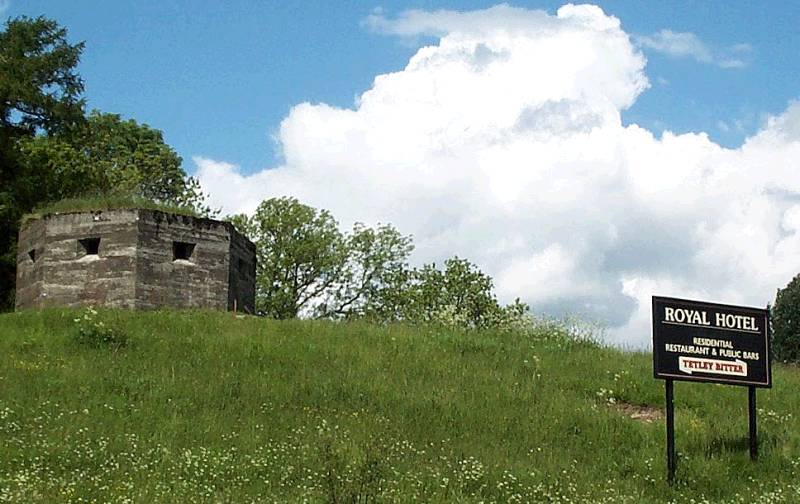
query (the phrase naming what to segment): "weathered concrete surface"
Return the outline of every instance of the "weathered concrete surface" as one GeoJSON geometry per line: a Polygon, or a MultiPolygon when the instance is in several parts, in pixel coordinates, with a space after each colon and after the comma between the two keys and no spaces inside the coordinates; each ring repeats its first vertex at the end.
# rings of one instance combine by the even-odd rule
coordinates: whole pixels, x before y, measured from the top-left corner
{"type": "Polygon", "coordinates": [[[228,274],[230,266],[230,231],[223,223],[208,219],[201,219],[158,212],[142,211],[138,222],[137,287],[136,300],[138,308],[150,309],[165,306],[181,308],[205,307],[226,310],[228,302],[228,274]],[[191,243],[196,244],[189,260],[174,259],[173,242],[191,243]]]}
{"type": "Polygon", "coordinates": [[[16,305],[35,306],[42,295],[43,275],[42,261],[45,238],[45,225],[43,221],[38,220],[29,223],[21,229],[18,242],[17,263],[16,305]]]}
{"type": "Polygon", "coordinates": [[[255,309],[256,259],[256,247],[251,241],[231,227],[231,251],[230,256],[231,264],[228,281],[230,287],[228,293],[228,309],[253,313],[255,309]]]}
{"type": "Polygon", "coordinates": [[[96,305],[143,309],[153,309],[162,307],[227,309],[253,313],[255,298],[255,246],[229,224],[211,219],[196,218],[149,210],[127,209],[50,215],[28,223],[21,229],[19,242],[17,288],[17,309],[50,306],[96,305]],[[180,245],[176,257],[176,243],[191,244],[192,253],[188,258],[180,258],[180,245]],[[93,254],[92,245],[81,245],[99,239],[97,253],[93,254]]]}

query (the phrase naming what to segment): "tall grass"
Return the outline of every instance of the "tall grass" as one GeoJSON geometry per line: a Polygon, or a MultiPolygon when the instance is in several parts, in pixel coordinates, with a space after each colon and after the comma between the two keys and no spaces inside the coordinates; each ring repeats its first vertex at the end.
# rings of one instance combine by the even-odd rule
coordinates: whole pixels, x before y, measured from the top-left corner
{"type": "Polygon", "coordinates": [[[774,372],[775,389],[759,392],[761,459],[751,464],[746,455],[746,388],[676,383],[676,432],[679,455],[678,484],[672,489],[664,482],[664,422],[644,423],[629,418],[616,407],[621,403],[663,407],[663,384],[653,379],[649,354],[624,353],[570,336],[553,324],[515,333],[454,331],[440,328],[295,321],[271,321],[220,313],[99,311],[102,322],[127,338],[123,348],[88,345],[76,338],[78,311],[56,310],[0,315],[0,502],[747,502],[800,502],[800,432],[798,418],[800,374],[794,369],[779,367],[774,372]]]}

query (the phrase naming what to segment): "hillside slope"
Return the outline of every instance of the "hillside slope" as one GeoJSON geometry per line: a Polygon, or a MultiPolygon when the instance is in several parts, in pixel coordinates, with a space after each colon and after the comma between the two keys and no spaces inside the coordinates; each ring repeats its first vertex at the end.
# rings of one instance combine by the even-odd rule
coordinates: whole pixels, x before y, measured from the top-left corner
{"type": "Polygon", "coordinates": [[[753,464],[747,458],[746,388],[676,383],[676,435],[679,454],[678,483],[674,489],[665,485],[664,420],[649,422],[629,417],[635,406],[663,407],[663,383],[652,378],[650,354],[621,352],[572,339],[553,326],[515,334],[457,332],[443,329],[295,321],[281,322],[204,312],[101,312],[98,319],[127,340],[127,346],[92,345],[76,340],[80,311],[57,310],[0,315],[0,502],[748,502],[799,502],[800,472],[800,372],[776,366],[773,390],[759,391],[761,459],[753,464]]]}

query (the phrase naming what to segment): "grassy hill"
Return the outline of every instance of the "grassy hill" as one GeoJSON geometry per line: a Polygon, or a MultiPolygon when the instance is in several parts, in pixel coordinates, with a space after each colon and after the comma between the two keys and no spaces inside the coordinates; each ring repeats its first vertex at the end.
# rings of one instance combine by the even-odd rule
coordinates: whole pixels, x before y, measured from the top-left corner
{"type": "Polygon", "coordinates": [[[676,383],[676,435],[679,454],[678,484],[672,489],[665,484],[664,422],[630,418],[637,411],[655,417],[663,404],[663,383],[652,378],[650,354],[624,353],[572,338],[553,325],[514,334],[463,332],[440,329],[299,321],[280,322],[203,312],[100,312],[98,321],[116,330],[111,344],[92,345],[92,338],[77,339],[78,327],[99,327],[98,322],[73,322],[84,312],[58,310],[0,315],[0,502],[629,502],[800,502],[800,372],[776,366],[773,390],[759,391],[761,459],[753,464],[747,458],[746,388],[676,383]]]}

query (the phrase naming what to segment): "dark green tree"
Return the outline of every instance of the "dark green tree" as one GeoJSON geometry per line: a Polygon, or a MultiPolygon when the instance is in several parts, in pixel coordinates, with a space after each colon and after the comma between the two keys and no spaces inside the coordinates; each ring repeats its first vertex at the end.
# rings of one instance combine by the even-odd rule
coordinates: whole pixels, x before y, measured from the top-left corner
{"type": "Polygon", "coordinates": [[[83,82],[75,70],[84,46],[84,43],[68,44],[66,30],[54,21],[41,17],[35,18],[21,17],[7,21],[4,31],[0,32],[0,127],[4,133],[14,136],[31,135],[42,129],[49,133],[62,132],[83,121],[84,102],[81,97],[84,87],[83,82]]]}
{"type": "Polygon", "coordinates": [[[771,310],[772,336],[772,347],[773,355],[778,361],[800,363],[800,275],[796,275],[784,289],[778,289],[774,305],[771,310]]]}
{"type": "Polygon", "coordinates": [[[67,41],[67,32],[54,21],[42,17],[34,18],[21,17],[7,21],[0,35],[0,309],[7,309],[13,305],[16,265],[16,243],[19,221],[23,213],[30,210],[40,199],[40,173],[25,170],[18,148],[19,140],[39,133],[68,135],[73,128],[83,122],[83,82],[75,70],[83,48],[83,43],[71,44],[67,41]]]}

